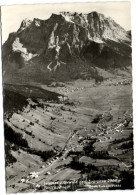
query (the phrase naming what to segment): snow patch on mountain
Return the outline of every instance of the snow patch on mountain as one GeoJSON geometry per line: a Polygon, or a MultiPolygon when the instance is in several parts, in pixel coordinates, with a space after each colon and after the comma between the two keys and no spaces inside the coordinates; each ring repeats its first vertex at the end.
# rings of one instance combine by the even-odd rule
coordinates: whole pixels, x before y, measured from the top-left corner
{"type": "Polygon", "coordinates": [[[51,62],[47,65],[47,69],[49,70],[50,73],[52,69],[51,70],[50,65],[53,63],[51,62]]]}
{"type": "Polygon", "coordinates": [[[41,25],[41,24],[40,20],[34,19],[34,22],[36,27],[40,27],[41,25]]]}
{"type": "Polygon", "coordinates": [[[38,56],[38,54],[36,54],[28,53],[27,49],[24,47],[23,46],[22,42],[21,44],[20,41],[19,37],[16,37],[16,38],[12,45],[12,49],[14,52],[18,52],[22,54],[21,55],[25,61],[29,61],[31,59],[36,56],[38,56]]]}

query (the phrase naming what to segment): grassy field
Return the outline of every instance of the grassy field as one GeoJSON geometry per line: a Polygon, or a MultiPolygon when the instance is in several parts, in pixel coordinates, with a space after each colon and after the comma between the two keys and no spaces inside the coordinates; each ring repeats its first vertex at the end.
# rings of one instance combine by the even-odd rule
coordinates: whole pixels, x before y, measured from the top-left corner
{"type": "Polygon", "coordinates": [[[9,117],[5,116],[5,123],[17,133],[20,133],[27,142],[29,148],[38,151],[54,151],[56,155],[44,161],[40,156],[27,152],[27,149],[18,147],[20,150],[12,151],[12,155],[17,159],[17,162],[7,166],[6,170],[7,176],[7,191],[14,193],[24,189],[31,192],[34,190],[31,183],[43,185],[44,181],[47,182],[51,181],[79,179],[83,175],[84,179],[86,177],[95,178],[91,169],[91,167],[88,175],[87,166],[92,165],[96,168],[95,174],[96,174],[104,178],[112,171],[115,177],[120,177],[122,171],[133,171],[133,148],[127,144],[132,141],[131,133],[133,135],[132,124],[132,95],[131,80],[129,84],[125,85],[121,76],[117,78],[111,78],[100,84],[95,84],[93,80],[80,80],[68,83],[58,87],[54,87],[41,85],[37,88],[26,86],[18,87],[10,86],[10,90],[17,92],[24,97],[29,98],[27,105],[23,105],[22,109],[18,109],[9,117]],[[27,176],[32,171],[39,172],[38,177],[33,179],[29,179],[30,183],[18,183],[21,179],[23,177],[27,178],[27,176]],[[57,101],[58,93],[69,98],[65,101],[57,101]],[[55,97],[54,102],[49,100],[49,98],[44,98],[48,90],[54,92],[49,92],[47,93],[55,97]],[[110,113],[111,117],[106,117],[107,113],[110,113]],[[129,117],[129,124],[125,124],[129,117]],[[75,165],[70,164],[72,161],[76,163],[75,165]],[[101,171],[103,166],[105,169],[101,171]],[[9,178],[12,174],[13,178],[9,178]],[[78,164],[77,168],[74,167],[78,164]],[[32,90],[29,94],[28,92],[32,90]],[[13,182],[15,186],[13,187],[13,182]]]}

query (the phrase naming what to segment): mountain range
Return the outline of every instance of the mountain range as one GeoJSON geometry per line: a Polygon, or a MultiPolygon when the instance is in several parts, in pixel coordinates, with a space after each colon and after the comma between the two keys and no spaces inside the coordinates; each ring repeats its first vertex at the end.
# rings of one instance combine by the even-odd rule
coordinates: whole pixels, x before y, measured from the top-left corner
{"type": "Polygon", "coordinates": [[[7,41],[3,44],[2,49],[3,71],[3,79],[4,83],[29,83],[33,82],[38,83],[45,83],[53,81],[67,81],[80,78],[86,79],[87,78],[95,78],[100,76],[99,69],[106,71],[110,71],[113,69],[118,69],[127,70],[131,65],[131,35],[130,31],[128,32],[124,29],[112,19],[110,17],[106,17],[102,14],[95,12],[85,14],[79,13],[61,12],[58,14],[52,14],[50,18],[46,20],[41,20],[37,18],[32,20],[26,19],[23,20],[17,32],[10,33],[7,41]]]}

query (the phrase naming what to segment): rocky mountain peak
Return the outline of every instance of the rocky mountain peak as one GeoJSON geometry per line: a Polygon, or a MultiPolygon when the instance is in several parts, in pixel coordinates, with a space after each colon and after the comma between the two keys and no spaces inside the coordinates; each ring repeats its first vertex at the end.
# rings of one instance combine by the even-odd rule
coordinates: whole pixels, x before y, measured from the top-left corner
{"type": "Polygon", "coordinates": [[[64,80],[68,78],[74,78],[79,77],[85,73],[91,75],[91,66],[106,67],[117,67],[130,64],[131,55],[131,46],[130,48],[131,38],[127,32],[118,24],[113,20],[104,16],[104,15],[96,12],[92,12],[87,14],[74,12],[61,12],[58,14],[52,14],[50,18],[46,20],[42,20],[35,17],[33,21],[28,19],[23,20],[19,29],[17,32],[11,34],[3,46],[3,61],[5,74],[5,78],[9,79],[12,74],[13,68],[17,70],[22,71],[25,76],[31,76],[35,81],[38,71],[40,75],[46,75],[46,79],[56,78],[61,80],[60,76],[64,80]],[[31,71],[26,75],[26,70],[31,71]]]}
{"type": "Polygon", "coordinates": [[[27,27],[30,26],[30,25],[32,22],[33,21],[27,18],[25,18],[21,23],[20,27],[18,31],[22,31],[23,30],[27,27]]]}
{"type": "Polygon", "coordinates": [[[96,41],[96,40],[101,41],[109,39],[111,40],[118,41],[125,41],[125,40],[129,41],[129,37],[127,35],[126,31],[118,24],[112,19],[110,17],[106,17],[102,14],[95,11],[87,14],[74,12],[60,12],[60,14],[64,17],[67,22],[70,22],[75,23],[75,24],[87,29],[89,32],[89,39],[96,41]]]}

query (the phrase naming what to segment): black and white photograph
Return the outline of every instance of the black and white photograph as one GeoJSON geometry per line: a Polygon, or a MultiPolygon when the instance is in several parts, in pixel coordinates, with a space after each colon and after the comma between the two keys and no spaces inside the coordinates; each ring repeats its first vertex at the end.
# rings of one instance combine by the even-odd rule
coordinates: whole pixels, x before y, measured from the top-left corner
{"type": "Polygon", "coordinates": [[[133,127],[132,58],[131,11],[131,3],[128,1],[116,1],[108,2],[80,2],[68,3],[9,5],[1,6],[1,35],[2,44],[1,48],[2,56],[3,115],[4,133],[4,148],[6,193],[11,194],[22,193],[74,191],[130,190],[134,191],[134,138],[133,127]]]}

